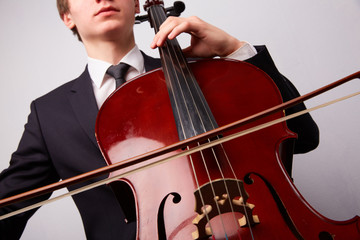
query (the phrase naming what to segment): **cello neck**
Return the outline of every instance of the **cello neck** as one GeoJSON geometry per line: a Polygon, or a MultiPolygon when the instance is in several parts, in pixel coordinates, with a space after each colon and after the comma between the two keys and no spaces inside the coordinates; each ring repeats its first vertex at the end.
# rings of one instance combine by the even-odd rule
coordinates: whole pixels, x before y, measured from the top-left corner
{"type": "MultiPolygon", "coordinates": [[[[178,42],[176,39],[171,40],[167,39],[163,47],[159,48],[160,55],[164,74],[176,124],[179,137],[179,140],[183,140],[217,128],[217,124],[214,117],[198,84],[193,73],[190,68],[178,42]]],[[[149,16],[149,20],[156,33],[159,31],[160,26],[167,18],[166,13],[161,1],[147,1],[147,5],[145,5],[145,10],[147,10],[149,16]]]]}

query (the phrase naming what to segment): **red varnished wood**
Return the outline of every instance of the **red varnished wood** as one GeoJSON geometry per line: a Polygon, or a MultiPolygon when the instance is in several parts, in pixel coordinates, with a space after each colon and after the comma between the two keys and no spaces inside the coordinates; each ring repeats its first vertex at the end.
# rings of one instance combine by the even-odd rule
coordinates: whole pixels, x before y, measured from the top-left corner
{"type": "MultiPolygon", "coordinates": [[[[288,176],[279,158],[279,144],[296,136],[287,129],[285,122],[223,144],[224,148],[238,179],[243,180],[246,174],[251,174],[254,183],[244,185],[249,197],[247,202],[256,205],[252,213],[259,217],[260,223],[251,228],[255,239],[302,239],[295,236],[282,216],[265,180],[273,187],[292,221],[299,235],[304,239],[318,239],[321,232],[330,232],[334,239],[360,239],[358,217],[348,221],[339,222],[328,219],[319,214],[305,201],[288,176]]],[[[144,75],[125,84],[106,101],[99,113],[96,128],[96,133],[101,150],[109,164],[115,163],[140,154],[177,142],[178,138],[163,74],[160,69],[144,75]]],[[[126,180],[132,183],[137,202],[139,239],[157,239],[157,215],[159,206],[164,197],[171,192],[178,192],[183,199],[177,204],[172,203],[171,198],[165,204],[165,225],[168,239],[192,239],[191,233],[196,230],[191,221],[196,217],[194,194],[197,188],[189,157],[183,157],[129,176],[126,180]]],[[[213,113],[219,126],[232,122],[281,103],[281,98],[277,88],[270,78],[249,64],[226,60],[198,61],[190,65],[213,113]]],[[[200,186],[209,182],[200,154],[198,153],[191,156],[200,186]]],[[[212,181],[220,178],[221,174],[208,150],[204,152],[212,181]]],[[[220,146],[216,150],[225,178],[234,178],[220,146]]],[[[240,231],[241,239],[251,239],[249,227],[242,227],[240,231]]],[[[281,117],[280,113],[262,120],[262,122],[281,117]]],[[[225,239],[220,229],[216,234],[216,239],[225,239]]],[[[229,239],[239,239],[234,230],[229,239]]],[[[124,169],[117,172],[125,172],[130,169],[124,169]]],[[[254,122],[251,126],[261,123],[254,122]]],[[[225,224],[231,227],[230,223],[225,224]]]]}

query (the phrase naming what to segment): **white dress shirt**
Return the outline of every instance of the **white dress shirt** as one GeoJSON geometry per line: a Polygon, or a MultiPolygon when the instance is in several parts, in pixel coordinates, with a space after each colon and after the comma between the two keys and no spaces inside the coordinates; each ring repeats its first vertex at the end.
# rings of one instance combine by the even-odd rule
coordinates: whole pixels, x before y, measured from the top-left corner
{"type": "MultiPolygon", "coordinates": [[[[106,62],[88,57],[88,69],[92,82],[94,92],[98,107],[100,108],[109,95],[115,90],[115,79],[106,73],[107,69],[113,64],[106,62]]],[[[136,45],[130,52],[121,59],[119,63],[122,62],[127,63],[130,67],[125,77],[126,80],[132,79],[140,74],[145,73],[144,59],[142,54],[136,45]]],[[[245,43],[243,46],[226,57],[230,58],[243,61],[253,56],[257,53],[256,49],[251,45],[249,43],[245,43]]]]}

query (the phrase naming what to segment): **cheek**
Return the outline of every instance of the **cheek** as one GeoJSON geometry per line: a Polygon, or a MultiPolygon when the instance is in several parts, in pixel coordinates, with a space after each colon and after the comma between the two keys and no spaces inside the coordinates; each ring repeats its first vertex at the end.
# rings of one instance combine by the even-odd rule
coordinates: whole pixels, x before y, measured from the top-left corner
{"type": "Polygon", "coordinates": [[[91,25],[92,18],[89,13],[91,11],[85,11],[82,10],[78,11],[73,11],[73,18],[72,16],[73,21],[78,28],[83,26],[85,27],[87,25],[91,25]]]}
{"type": "Polygon", "coordinates": [[[82,22],[86,22],[90,21],[91,13],[93,12],[94,6],[92,6],[90,2],[92,2],[93,1],[83,0],[68,0],[69,2],[69,9],[72,16],[72,18],[76,25],[77,26],[82,22]]]}

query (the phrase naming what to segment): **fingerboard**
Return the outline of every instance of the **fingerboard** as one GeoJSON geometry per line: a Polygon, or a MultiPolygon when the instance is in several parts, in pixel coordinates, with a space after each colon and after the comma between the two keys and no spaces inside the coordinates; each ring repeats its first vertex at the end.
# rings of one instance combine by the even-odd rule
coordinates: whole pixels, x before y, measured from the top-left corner
{"type": "MultiPolygon", "coordinates": [[[[177,40],[175,39],[171,40],[167,39],[163,47],[159,48],[160,55],[164,74],[170,99],[180,141],[217,128],[217,124],[214,118],[203,94],[192,72],[177,40]]],[[[157,4],[147,8],[150,22],[156,33],[158,32],[161,25],[167,18],[165,11],[162,5],[157,4]]]]}

